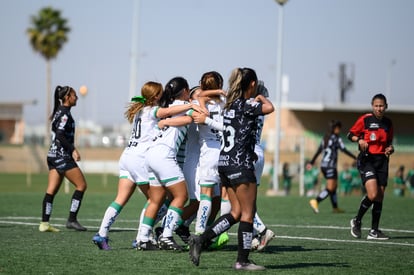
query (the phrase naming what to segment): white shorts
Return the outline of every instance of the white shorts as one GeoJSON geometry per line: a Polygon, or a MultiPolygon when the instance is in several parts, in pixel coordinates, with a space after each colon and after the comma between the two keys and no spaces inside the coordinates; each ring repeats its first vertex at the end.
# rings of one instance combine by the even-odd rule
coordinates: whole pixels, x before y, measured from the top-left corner
{"type": "Polygon", "coordinates": [[[138,185],[149,184],[149,174],[145,164],[145,153],[148,148],[142,148],[142,146],[133,146],[129,147],[126,147],[123,152],[120,158],[119,163],[119,178],[125,178],[133,182],[138,185]]]}
{"type": "Polygon", "coordinates": [[[150,177],[149,181],[151,186],[170,186],[185,180],[183,173],[176,160],[176,156],[174,151],[167,146],[160,144],[149,148],[146,152],[146,165],[148,172],[153,173],[153,177],[150,177]]]}
{"type": "Polygon", "coordinates": [[[199,171],[199,185],[206,187],[215,185],[219,185],[220,179],[218,171],[218,163],[220,152],[220,143],[216,142],[203,142],[203,143],[200,149],[200,155],[199,164],[200,162],[199,171]]]}
{"type": "Polygon", "coordinates": [[[254,165],[255,167],[255,173],[257,184],[258,185],[260,185],[260,182],[264,167],[265,162],[264,161],[264,152],[263,148],[259,145],[256,144],[255,147],[254,151],[256,154],[258,158],[254,165]]]}
{"type": "Polygon", "coordinates": [[[183,165],[183,172],[187,185],[188,195],[190,200],[195,200],[195,199],[199,200],[199,196],[200,190],[198,183],[198,175],[199,157],[200,153],[199,152],[199,148],[192,148],[188,150],[187,150],[185,161],[183,165]]]}

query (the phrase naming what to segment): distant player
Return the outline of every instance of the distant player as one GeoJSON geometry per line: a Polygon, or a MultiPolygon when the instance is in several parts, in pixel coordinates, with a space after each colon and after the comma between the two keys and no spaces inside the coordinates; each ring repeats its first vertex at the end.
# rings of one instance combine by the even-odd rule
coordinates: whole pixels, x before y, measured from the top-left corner
{"type": "Polygon", "coordinates": [[[333,213],[342,213],[344,211],[338,207],[337,191],[338,173],[337,168],[338,150],[340,150],[355,160],[356,156],[349,151],[345,146],[340,136],[339,135],[341,130],[342,124],[339,120],[332,120],[329,124],[328,132],[326,133],[319,146],[310,163],[314,164],[318,156],[322,153],[322,157],[320,165],[323,174],[327,182],[325,190],[319,193],[315,199],[310,200],[309,204],[315,213],[319,213],[319,203],[324,200],[329,196],[330,197],[333,210],[333,213]]]}

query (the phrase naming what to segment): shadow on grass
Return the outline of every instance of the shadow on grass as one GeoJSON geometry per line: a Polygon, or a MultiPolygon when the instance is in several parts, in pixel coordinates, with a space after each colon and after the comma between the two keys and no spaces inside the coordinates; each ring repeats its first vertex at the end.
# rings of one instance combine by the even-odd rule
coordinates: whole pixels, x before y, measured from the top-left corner
{"type": "Polygon", "coordinates": [[[301,268],[318,267],[345,268],[347,268],[352,267],[347,263],[322,263],[316,262],[314,263],[298,263],[282,265],[265,265],[266,269],[296,269],[301,268]]]}
{"type": "Polygon", "coordinates": [[[317,248],[305,248],[301,246],[267,246],[264,251],[263,251],[259,253],[264,253],[268,254],[284,252],[301,252],[320,251],[328,251],[337,250],[337,249],[317,248]]]}

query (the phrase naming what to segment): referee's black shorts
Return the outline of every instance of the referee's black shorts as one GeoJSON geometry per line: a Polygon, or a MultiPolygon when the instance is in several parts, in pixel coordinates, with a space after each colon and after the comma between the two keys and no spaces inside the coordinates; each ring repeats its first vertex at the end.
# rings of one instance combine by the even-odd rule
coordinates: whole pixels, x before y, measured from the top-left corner
{"type": "Polygon", "coordinates": [[[388,180],[388,173],[389,159],[383,154],[368,154],[364,152],[361,152],[358,157],[357,162],[357,167],[361,175],[363,185],[365,185],[365,182],[370,179],[376,179],[379,186],[387,186],[388,180]]]}

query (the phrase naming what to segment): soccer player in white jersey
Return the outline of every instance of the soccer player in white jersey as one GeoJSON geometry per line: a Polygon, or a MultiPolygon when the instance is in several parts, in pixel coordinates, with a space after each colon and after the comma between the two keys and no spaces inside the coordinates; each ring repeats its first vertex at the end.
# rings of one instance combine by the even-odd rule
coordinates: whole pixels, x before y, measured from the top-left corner
{"type": "Polygon", "coordinates": [[[200,201],[195,228],[195,234],[201,234],[205,231],[212,209],[212,198],[217,197],[216,202],[220,203],[220,180],[218,172],[218,160],[220,152],[223,126],[222,114],[224,102],[221,90],[222,86],[222,76],[218,73],[214,71],[203,74],[200,83],[201,90],[209,91],[199,98],[208,110],[209,116],[204,118],[204,123],[198,124],[200,150],[199,167],[199,179],[198,183],[200,186],[200,201]]]}
{"type": "MultiPolygon", "coordinates": [[[[118,192],[114,201],[108,206],[101,223],[98,233],[94,236],[92,240],[100,249],[109,250],[108,239],[108,233],[110,228],[133,193],[137,185],[143,193],[148,199],[149,178],[145,163],[145,153],[154,136],[159,118],[162,118],[189,110],[192,105],[183,105],[170,108],[162,108],[158,107],[158,102],[163,92],[163,88],[161,84],[156,82],[148,82],[141,88],[141,96],[133,97],[131,102],[125,114],[125,116],[132,125],[132,130],[128,145],[124,150],[120,158],[119,163],[120,172],[118,186],[118,192]]],[[[143,249],[148,249],[155,248],[149,243],[144,243],[139,245],[143,249]]]]}
{"type": "MultiPolygon", "coordinates": [[[[144,218],[139,230],[138,237],[138,242],[148,242],[158,211],[165,199],[167,192],[171,194],[172,198],[165,218],[165,222],[163,232],[158,241],[159,246],[161,249],[181,251],[183,248],[174,241],[173,233],[181,221],[181,217],[184,205],[188,197],[185,179],[182,170],[178,164],[176,158],[179,147],[184,140],[186,136],[188,126],[192,121],[192,117],[184,112],[172,117],[179,117],[181,122],[176,125],[170,125],[162,128],[154,138],[152,143],[146,152],[146,164],[148,171],[153,173],[154,177],[150,179],[150,202],[145,212],[144,218]]],[[[187,81],[181,77],[175,77],[166,84],[164,92],[160,100],[160,107],[166,107],[185,104],[189,99],[189,86],[187,81]]],[[[169,118],[164,121],[168,123],[169,118]]]]}

